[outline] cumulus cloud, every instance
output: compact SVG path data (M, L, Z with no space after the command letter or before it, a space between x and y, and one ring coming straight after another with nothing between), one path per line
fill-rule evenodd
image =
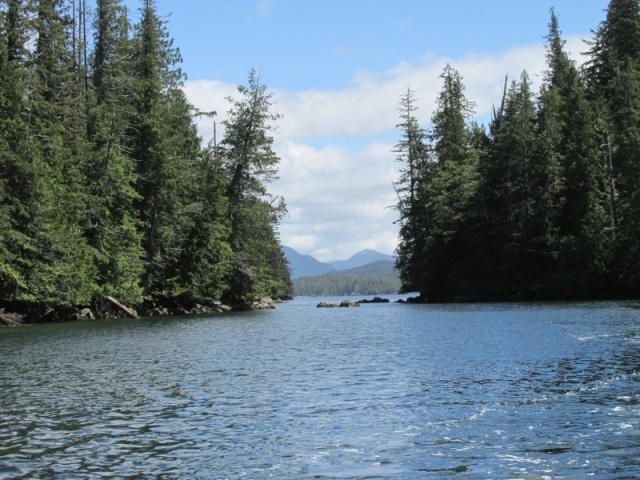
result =
M476 104L476 117L482 124L487 122L493 105L500 103L505 75L515 80L526 69L536 91L541 83L541 73L545 68L545 50L543 44L513 48L498 55L471 55L458 59L451 59L428 52L415 62L400 62L381 72L358 71L347 88L336 90L287 91L272 89L274 103L272 111L284 114L278 125L275 148L281 158L280 179L271 186L272 192L285 197L290 215L282 221L280 231L282 243L324 261L347 258L363 248L370 248L391 254L397 242L396 212L388 207L396 202L392 181L397 180L399 167L392 149L400 133L396 131L399 99L408 87L415 91L419 109L416 114L422 125L427 128L441 87L440 75L448 62L463 75L467 98ZM217 81L201 80L186 83L185 90L190 101L202 111L217 111L217 121L224 119L229 106L225 98L237 94L236 86ZM582 61L580 54L587 49L580 38L568 38L567 47L575 60ZM201 116L197 124L203 137L206 141L212 137L212 120ZM218 140L223 134L218 129Z

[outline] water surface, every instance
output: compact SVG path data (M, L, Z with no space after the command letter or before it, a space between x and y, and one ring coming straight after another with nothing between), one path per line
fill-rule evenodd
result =
M638 302L550 304L453 305L445 306L370 304L357 308L315 309L318 299L300 299L277 306L277 310L193 317L171 317L69 323L0 330L0 478L201 478L205 479L322 478L635 478L640 477L640 310Z

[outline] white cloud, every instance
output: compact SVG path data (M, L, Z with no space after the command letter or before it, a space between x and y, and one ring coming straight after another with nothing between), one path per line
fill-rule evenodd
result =
M281 158L280 179L271 186L272 193L284 196L289 209L289 216L283 220L280 230L282 243L324 261L347 258L363 248L370 248L391 254L397 242L396 212L387 207L397 201L391 182L397 179L399 166L392 150L397 135L398 105L401 95L410 87L419 101L417 115L423 126L428 126L441 85L440 73L448 62L463 75L467 98L476 103L476 116L483 124L488 120L492 106L500 103L505 75L517 80L523 70L527 70L536 92L539 87L545 66L545 50L543 45L512 48L499 55L471 55L454 60L427 53L415 63L403 61L382 72L358 72L349 87L339 90L311 89L297 92L273 90L273 111L283 114L276 137L276 151ZM236 94L236 86L217 81L200 80L186 83L185 90L190 101L202 111L217 110L217 121L223 120L229 107L225 97ZM567 47L574 59L583 60L577 53L587 50L581 39L568 38ZM201 117L197 122L206 141L212 137L212 120ZM223 133L218 129L218 142Z
M261 16L266 17L270 15L272 11L273 7L273 1L271 0L258 0L257 4L258 12L259 12Z

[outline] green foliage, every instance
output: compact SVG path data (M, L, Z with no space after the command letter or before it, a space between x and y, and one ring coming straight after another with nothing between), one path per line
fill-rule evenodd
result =
M401 287L401 283L396 272L388 273L383 275L365 276L352 275L345 273L340 273L332 272L320 276L310 277L302 277L294 280L294 291L296 296L329 296L352 295L376 295L397 293Z
M87 10L64 0L6 0L0 7L0 302L24 302L52 308L87 305L109 295L131 305L153 296L179 296L195 301L217 299L246 300L259 295L284 295L292 293L290 275L276 235L277 222L285 210L283 201L270 196L265 185L274 176L278 159L272 150L268 122L279 118L268 112L270 97L252 72L249 88L239 87L244 100L233 101L225 148L203 148L192 117L193 109L181 89L184 76L178 65L180 57L152 0L143 0L141 22L132 29L122 0L98 0L93 23L93 51L88 52ZM240 164L241 175L233 177Z
M614 273L615 281L623 288L637 291L640 279L640 246L638 240L640 236L640 194L638 188L640 181L640 163L637 158L640 146L640 5L637 0L611 0L606 17L597 30L590 54L590 61L587 66L586 73L591 100L596 107L596 127L600 135L601 155L607 168L609 188L609 208L613 217L615 232L613 239L615 260L610 267Z
M182 281L190 297L205 299L219 299L228 289L227 279L231 272L231 260L233 252L229 243L230 228L227 217L228 199L225 195L227 187L227 179L222 168L222 162L218 151L211 147L202 154L193 175L196 180L193 191L192 203L185 209L184 214L190 217L191 230L188 235L186 244L182 254L181 264Z
M397 155L397 161L401 163L400 177L394 187L398 196L398 201L395 206L399 214L399 243L397 249L397 266L402 283L404 291L417 291L422 281L421 277L425 264L424 250L430 225L427 216L424 197L425 190L422 186L432 174L435 165L429 161L429 151L424 130L419 125L414 113L417 108L414 93L410 88L401 98L399 110L401 123L396 126L401 129L402 135L401 140L396 146L394 151Z
M473 106L464 98L461 77L448 65L442 75L444 81L428 138L415 134L421 130L412 114L416 107L410 89L400 102L402 141L396 148L403 166L399 183L400 238L397 263L405 291L416 289L432 301L460 298L575 298L637 295L640 266L640 163L637 158L640 144L640 6L637 0L611 0L605 21L598 28L586 67L582 73L567 56L553 9L546 43L548 67L539 94L534 96L526 73L506 87L502 100L486 133L482 128L465 123ZM415 151L425 152L426 161L416 163Z
M461 247L470 239L473 227L478 186L478 153L474 147L475 131L468 122L473 106L464 95L464 88L460 74L447 64L441 76L444 85L437 101L437 108L432 118L432 128L428 136L422 134L412 113L415 108L410 89L401 101L401 117L403 121L399 126L403 132L403 142L396 147L398 159L406 165L401 172L398 209L401 214L400 241L397 264L403 284L402 291L429 291L434 296L445 297L464 274L460 270L466 268L470 251Z
M287 264L277 238L276 226L279 220L287 211L283 200L268 193L267 184L276 178L279 159L272 148L273 138L270 132L279 116L270 112L271 95L261 83L257 73L253 70L249 73L248 86L239 86L240 99L229 99L232 106L225 123L225 136L221 143L224 169L227 176L227 194L230 200L228 214L230 229L230 243L232 250L230 289L226 296L232 302L243 301L256 296L269 295L288 295L291 289Z

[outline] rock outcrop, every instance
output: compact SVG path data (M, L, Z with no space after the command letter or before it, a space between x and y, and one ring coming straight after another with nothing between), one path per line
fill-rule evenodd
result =
M379 303L389 303L390 301L389 299L383 298L377 296L372 299L363 299L358 301L357 303L360 304Z
M348 308L351 307L359 307L360 305L361 304L348 300L343 300L340 304L339 306Z
M333 308L338 306L337 304L328 302L321 302L317 304L317 308Z

